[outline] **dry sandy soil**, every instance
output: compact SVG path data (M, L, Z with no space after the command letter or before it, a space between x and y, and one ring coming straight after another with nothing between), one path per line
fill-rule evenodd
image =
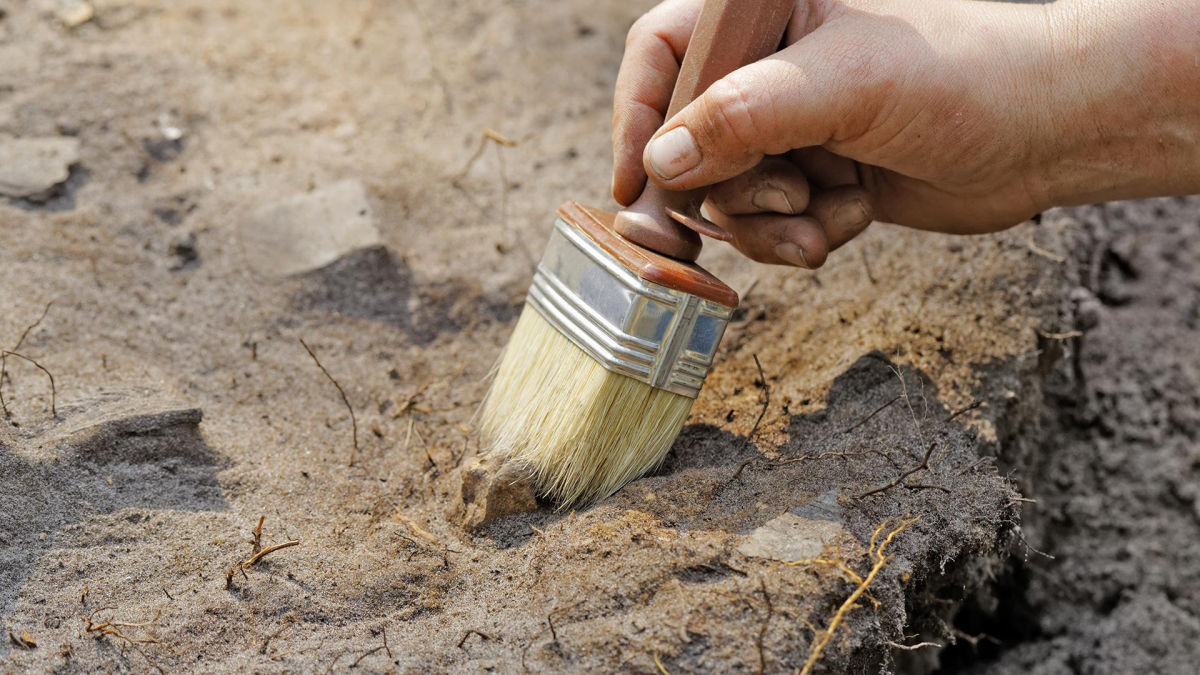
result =
M609 97L626 29L648 2L424 1L271 2L102 0L87 21L56 0L0 0L0 157L28 139L77 139L76 161L51 190L0 198L0 345L37 362L8 357L0 383L0 671L477 671L794 672L824 643L815 672L1016 673L1191 672L1200 655L1200 400L1200 199L1161 200L1057 212L998 236L962 240L877 225L815 273L761 268L713 245L702 261L746 298L689 424L662 469L586 511L562 512L547 504L466 530L462 469L480 449L471 426L489 368L504 345L558 203L569 198L607 206ZM249 564L255 549L296 541ZM485 128L515 143L483 142Z

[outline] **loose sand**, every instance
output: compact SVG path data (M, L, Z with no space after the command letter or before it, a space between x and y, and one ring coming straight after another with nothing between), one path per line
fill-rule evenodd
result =
M1196 336L1198 203L1194 199L1053 215L996 237L957 239L878 225L816 273L761 268L713 245L702 261L746 297L709 383L664 468L583 513L557 512L549 505L464 531L461 468L478 449L471 423L489 369L506 340L558 202L570 198L607 205L609 98L625 32L645 3L619 2L96 2L94 18L71 29L43 3L0 0L0 136L79 139L79 160L53 194L0 199L0 347L19 347L54 375L56 417L44 372L10 357L2 389L12 418L0 422L0 618L2 670L391 671L791 671L805 663L818 636L857 584L833 564L784 565L798 551L816 551L861 576L871 568L871 533L915 519L886 549L892 556L824 650L824 672L932 671L937 648L898 649L925 640L945 645L946 671L1047 665L1045 672L1108 672L1114 662L1167 672L1187 659L1195 624L1195 541ZM305 273L275 276L250 228L316 194L368 202L353 214L329 206L330 224L379 241ZM263 547L299 540L247 566L260 517ZM355 418L302 345L302 338L345 392ZM488 128L517 143L476 151ZM1138 245L1165 222L1173 229L1160 244Z

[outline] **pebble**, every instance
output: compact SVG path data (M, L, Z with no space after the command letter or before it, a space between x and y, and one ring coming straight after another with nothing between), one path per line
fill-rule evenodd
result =
M240 233L247 264L259 274L277 277L299 274L323 267L352 251L383 244L365 188L359 181L347 180L311 192L292 195L260 207L247 216L240 225Z
M48 137L20 138L0 135L0 195L35 200L48 197L55 187L67 180L71 166L79 161L80 144L79 139L71 137Z

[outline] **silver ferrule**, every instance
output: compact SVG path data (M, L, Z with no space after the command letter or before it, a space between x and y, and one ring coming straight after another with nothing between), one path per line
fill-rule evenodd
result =
M664 390L692 398L698 396L733 309L697 296L643 280L611 256L593 240L560 218L556 223L526 300L555 328L609 370Z

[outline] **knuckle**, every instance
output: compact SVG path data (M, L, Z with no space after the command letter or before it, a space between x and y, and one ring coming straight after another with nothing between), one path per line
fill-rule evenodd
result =
M653 34L654 30L652 26L654 20L651 14L645 14L634 21L626 35L625 44L627 48L647 36Z
M725 139L747 149L757 148L762 128L752 99L753 95L741 78L730 76L717 81L707 91L704 96L706 117L710 125L710 132L712 136Z

